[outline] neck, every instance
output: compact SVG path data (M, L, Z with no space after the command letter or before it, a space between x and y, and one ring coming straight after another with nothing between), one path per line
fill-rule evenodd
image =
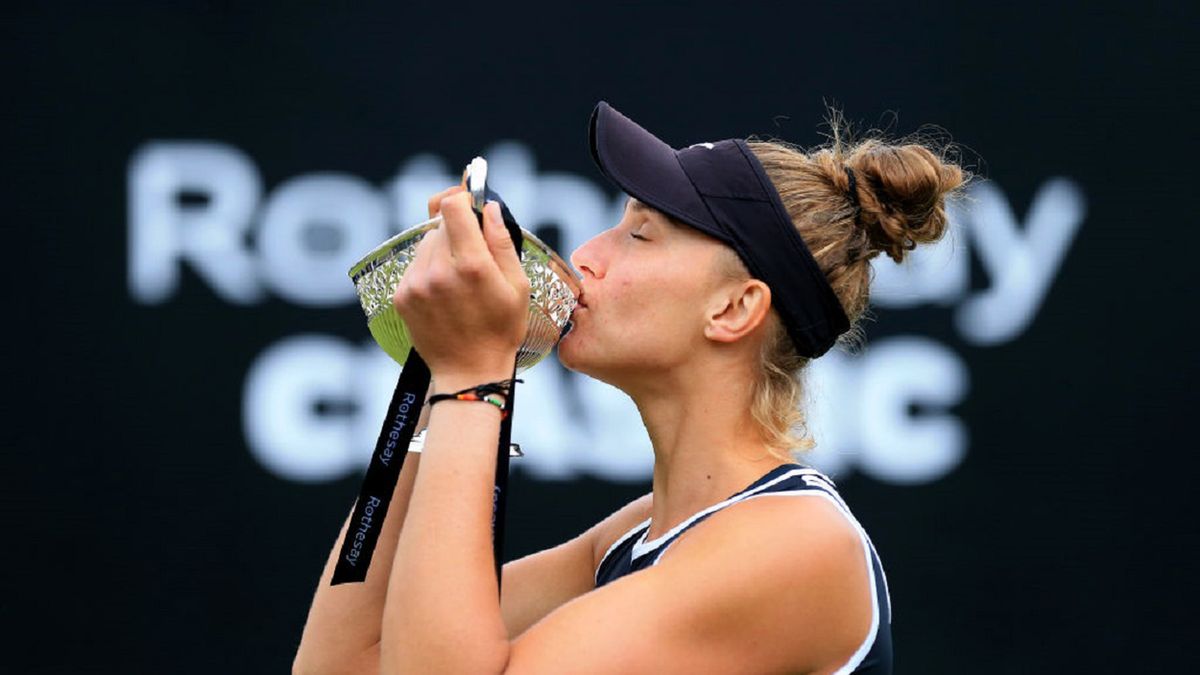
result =
M744 363L710 363L659 379L653 389L633 395L650 437L655 455L651 525L647 540L660 536L698 511L727 498L786 461L768 451L751 413L751 381Z

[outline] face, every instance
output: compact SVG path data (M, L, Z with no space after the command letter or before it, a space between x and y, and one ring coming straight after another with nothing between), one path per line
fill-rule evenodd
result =
M571 255L571 262L582 275L581 305L573 316L574 328L558 345L559 360L567 367L618 386L633 379L646 378L685 362L705 343L704 330L706 314L723 279L715 272L724 244L686 225L675 224L659 212L631 198L619 223L589 240Z

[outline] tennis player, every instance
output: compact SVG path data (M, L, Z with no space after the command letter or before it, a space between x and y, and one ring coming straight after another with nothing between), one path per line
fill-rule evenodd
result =
M653 490L568 542L504 565L499 595L491 545L492 488L501 411L494 396L441 400L427 409L428 434L423 454L407 460L365 584L328 585L338 551L336 542L317 590L294 664L295 673L891 673L891 610L883 568L871 542L827 477L795 461L792 452L812 446L792 433L802 427L800 376L808 362L850 338L868 305L870 260L882 252L899 262L916 244L937 240L946 228L945 198L966 179L961 169L919 143L845 142L835 133L831 144L806 152L775 142L723 140L675 150L603 102L589 123L592 156L604 174L630 197L621 221L587 242L571 255L583 286L572 330L557 347L564 366L619 387L636 401L654 448ZM394 299L432 373L434 393L468 392L506 379L525 330L529 286L495 204L488 204L481 230L460 187L432 198L429 212L444 215L444 226L426 236Z

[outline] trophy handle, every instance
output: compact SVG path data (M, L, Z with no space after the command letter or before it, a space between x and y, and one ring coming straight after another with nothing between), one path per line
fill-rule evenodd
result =
M519 257L523 259L524 255L524 236L519 225L499 196L487 186L488 167L486 159L477 156L470 162L464 173L464 182L471 197L472 205L481 226L483 222L483 209L487 201L495 201L499 203L503 221Z
M472 208L480 215L486 203L487 193L487 161L481 157L475 157L470 163L466 169L464 180L472 201Z

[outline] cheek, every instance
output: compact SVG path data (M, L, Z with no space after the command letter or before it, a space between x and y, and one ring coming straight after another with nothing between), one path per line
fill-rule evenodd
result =
M678 345L690 344L692 335L698 328L699 306L701 301L685 281L678 276L659 274L638 283L629 282L621 285L621 311L619 317L604 317L617 322L616 329L620 330L628 341L659 351L668 351Z
M569 336L560 347L560 357L569 368L576 359L580 364L598 359L625 363L675 361L693 352L702 333L704 293L701 260L693 255L627 267L621 270L610 269L598 298L603 299L598 310L590 310L576 329L580 332L573 337Z

